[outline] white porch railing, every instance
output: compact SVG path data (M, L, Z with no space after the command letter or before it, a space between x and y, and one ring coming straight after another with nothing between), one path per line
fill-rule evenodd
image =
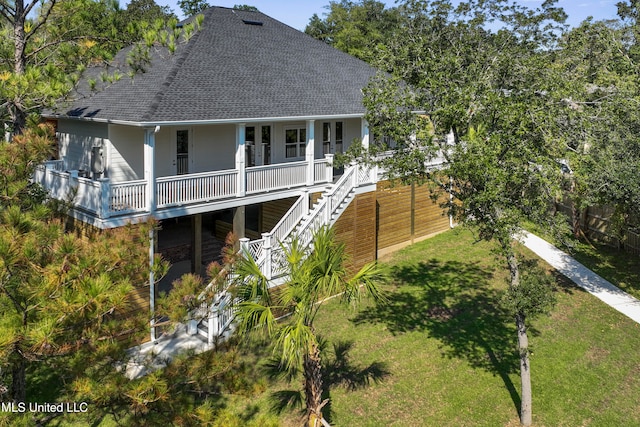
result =
M143 180L137 180L120 183L104 184L107 188L103 189L109 196L108 201L108 205L103 208L103 215L123 214L127 213L142 212L146 211L146 193L147 183Z
M314 165L314 183L319 183L326 182L331 183L333 179L333 168L332 170L333 162L333 155L328 153L324 159L315 160Z
M263 238L270 238L271 246L274 247L286 239L286 238L293 230L300 221L309 211L309 205L308 194L306 193L298 198L294 204L290 207L288 211L274 227L270 233L263 234Z
M208 172L156 178L157 209L158 208L210 201L217 198L222 198L235 196L237 192L237 170L223 170L225 171Z
M216 295L213 303L203 302L198 310L194 314L195 322L203 322L206 326L206 336L208 344L212 344L218 339L223 336L226 331L230 328L234 318L232 299L232 295L224 291ZM195 333L202 333L202 329L198 329Z
M103 208L102 205L102 199L101 195L102 189L102 183L99 181L94 181L88 178L72 177L76 180L75 185L75 192L74 203L79 204L89 211L96 214L100 214Z
M332 224L335 215L341 207L343 203L358 185L374 183L378 172L372 167L360 167L353 163L335 184L327 191L309 213L308 206L308 194L302 195L283 217L270 233L263 233L263 238L252 241L241 239L241 249L254 259L265 276L270 279L286 274L286 265L283 248L279 244L287 239L295 231L303 247L308 245L312 240L314 232L324 225ZM321 167L327 167L326 163Z
M240 181L237 169L162 177L157 178L155 182L155 207L147 206L147 181L140 180L112 183L107 179L92 180L78 177L78 171L64 171L64 161L48 161L37 167L33 179L47 190L52 198L66 200L75 194L73 202L76 207L89 212L100 218L106 218L140 212L150 212L154 210L207 202L236 197L241 197L245 194L255 194L285 189L304 187L308 185L307 179L310 165L306 162L295 162L246 168L246 180ZM331 182L333 178L332 159L329 155L326 159L316 160L313 165L314 183ZM239 188L239 182L245 182L245 188Z
M294 162L272 165L251 167L246 169L246 192L247 194L295 187L305 185L308 164L305 162Z

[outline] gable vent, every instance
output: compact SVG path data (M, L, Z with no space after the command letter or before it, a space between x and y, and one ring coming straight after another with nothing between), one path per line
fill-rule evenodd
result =
M263 22L261 21L244 19L242 20L245 24L250 25L259 26L263 26Z

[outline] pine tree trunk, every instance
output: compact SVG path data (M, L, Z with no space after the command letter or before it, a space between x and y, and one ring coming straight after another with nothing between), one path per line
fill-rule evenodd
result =
M14 60L14 73L20 76L24 75L26 70L26 62L25 51L27 41L25 27L25 8L23 0L17 0L14 5L15 9L13 24ZM21 100L18 95L9 103L8 108L12 123L12 128L11 130L14 135L21 134L26 125L27 114Z
M516 317L516 322L518 337L518 347L520 359L521 389L521 402L520 421L522 426L530 426L532 422L532 400L531 377L528 344L528 339L524 315L518 314Z
M310 352L304 358L304 384L307 413L307 425L310 427L317 427L321 426L322 414L322 408L326 402L322 402L322 377L320 355L318 347L314 344Z
M12 380L11 395L14 402L26 402L26 362L24 358L18 354L15 361L12 365Z

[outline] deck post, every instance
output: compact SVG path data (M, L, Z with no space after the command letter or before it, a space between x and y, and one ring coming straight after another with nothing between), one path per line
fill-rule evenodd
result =
M332 183L333 181L333 171L334 155L332 154L326 154L325 157L327 161L326 174L326 182L328 183Z
M239 239L239 248L241 253L248 253L249 251L249 245L250 239L245 237L243 237Z
M303 188L302 194L305 198L305 200L303 204L304 207L303 216L309 215L308 214L310 210L310 203L309 190L305 188L304 190Z
M146 209L150 216L153 216L156 208L156 192L155 183L156 179L155 162L155 134L161 129L157 125L155 128L144 128L144 177L146 181ZM149 282L150 288L149 292L150 302L149 312L150 318L150 337L152 342L156 341L155 310L155 277L153 269L154 264L155 244L155 231L152 226L149 232L149 239L150 243L149 252L149 265L150 269L149 276ZM105 194L103 191L103 200Z
M362 147L367 151L368 151L370 143L370 134L369 129L368 122L363 118L361 122Z
M191 269L193 273L202 276L202 214L194 214L191 218Z
M305 151L305 155L307 163L307 185L311 187L314 183L314 169L315 147L315 120L306 120L306 135L307 137Z
M233 215L232 231L236 238L240 239L240 241L245 237L246 227L245 229L246 219L246 213L245 206L239 206L232 209Z
M265 259L263 273L268 280L272 280L272 252L271 237L271 233L267 232L262 234L263 242L263 248Z
M329 192L327 195L325 211L325 225L330 225L331 221L331 217L333 213L332 210L333 199L333 195Z
M100 200L98 205L99 207L99 216L102 220L110 217L110 201L111 197L110 180L107 178L101 178L97 180L100 184Z
M241 123L236 125L236 158L235 156L236 170L238 171L237 184L237 197L244 197L246 193L246 172L245 168L246 162L245 158L246 156L245 150L246 130L246 123Z

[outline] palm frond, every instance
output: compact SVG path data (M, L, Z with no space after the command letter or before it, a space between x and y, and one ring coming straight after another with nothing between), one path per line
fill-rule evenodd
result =
M249 253L245 252L238 260L234 270L236 277L234 281L238 292L238 298L242 301L259 301L264 305L269 305L272 303L269 291L268 280L261 271L260 267Z
M291 323L280 328L276 341L276 349L281 350L281 364L287 371L301 368L305 355L308 354L313 345L318 343L316 337L311 327L306 325L300 320Z
M350 302L357 302L363 294L371 296L377 300L385 300L385 296L379 286L386 281L386 277L384 273L379 267L376 262L371 262L362 267L346 284L344 296L344 299Z
M238 332L242 335L254 330L261 330L265 332L268 337L272 336L276 330L277 325L275 317L271 306L267 306L253 301L243 301L236 304L235 309L236 318L239 322L237 328Z

